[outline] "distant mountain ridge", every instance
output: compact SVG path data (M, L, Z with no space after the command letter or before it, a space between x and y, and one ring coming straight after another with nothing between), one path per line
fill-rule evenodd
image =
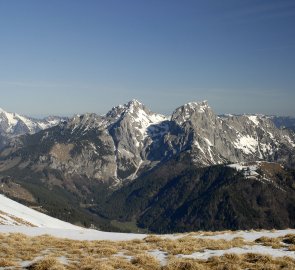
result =
M114 107L106 114L101 116L91 113L76 116L46 129L13 137L0 153L0 179L7 182L7 194L14 194L8 189L18 184L32 195L23 196L32 197L54 216L77 222L76 217L82 216L86 224L91 224L92 219L108 228L110 218L130 222L134 216L138 225L156 231L169 231L196 228L193 222L195 216L188 217L183 211L194 211L187 204L189 199L211 204L211 214L218 213L218 200L225 200L225 196L229 196L225 206L232 210L232 216L228 216L226 210L220 217L219 224L214 223L213 215L208 220L210 227L198 219L198 228L240 228L244 223L241 212L246 211L248 217L257 212L258 220L248 223L247 227L271 226L282 227L294 224L295 218L290 213L294 210L293 172L287 171L295 167L295 134L290 130L276 127L270 116L256 115L216 115L207 101L187 103L175 109L170 117L154 113L136 99L125 104ZM259 200L260 196L266 201L279 190L281 198L264 210L285 209L283 222L263 221L264 212L261 205L247 205L251 210L245 210L236 195L228 193L240 191L243 186L247 191L243 196L254 193L250 200ZM278 170L279 176L274 175L270 182L261 178L250 178L226 166L232 163L245 164L255 162L269 162L283 165L285 172ZM158 223L154 224L158 208L166 209L167 223L158 230ZM175 210L180 211L177 217L183 218L181 227L173 223ZM186 208L173 199L181 197ZM61 213L56 209L71 209L66 213ZM266 175L270 171L272 166L266 166ZM68 212L76 213L69 218ZM254 192L255 187L259 190L258 194ZM240 217L233 221L235 215ZM199 185L196 190L193 185ZM194 202L192 207L198 207ZM206 214L202 212L205 221ZM111 210L118 207L118 211ZM130 209L130 216L126 215Z
M295 117L291 117L275 116L270 116L271 119L278 128L285 128L290 129L294 131L295 131Z
M32 134L37 132L57 125L62 121L68 120L64 117L54 116L50 116L43 119L37 119L29 117L24 116L16 113L10 113L0 108L0 136L2 139L0 142L0 148L6 145L10 138L16 136L27 134Z
M153 113L145 106L137 100L132 100L124 105L120 105L111 109L106 115L86 114L72 118L57 125L58 118L46 124L55 126L33 134L20 137L10 148L9 155L1 158L8 158L11 162L12 156L19 159L19 165L25 163L27 167L45 167L57 170L68 177L85 175L89 178L104 182L120 183L134 179L145 171L181 153L187 153L191 162L199 166L208 166L212 165L262 160L282 163L287 166L295 166L295 134L287 130L278 129L267 116L247 115L219 117L214 112L206 101L188 103L176 109L169 118L160 114ZM31 133L40 128L41 123L46 126L45 122L34 122L30 129ZM19 121L14 127L21 125ZM27 121L21 120L24 124Z
M282 129L288 129L294 131L295 131L295 117L289 116L278 116L272 115L254 114L222 114L218 117L225 118L232 116L243 116L241 115L249 116L253 116L269 118L274 124L277 128Z

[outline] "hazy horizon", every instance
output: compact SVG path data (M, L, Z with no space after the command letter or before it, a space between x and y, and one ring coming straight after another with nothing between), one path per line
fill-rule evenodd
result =
M20 112L7 110L4 108L0 106L0 108L9 113L15 113L29 117L34 118L40 119L45 118L49 116L70 117L70 118L75 116L76 115L84 114L89 113L94 113L98 115L104 115L112 109L113 107L126 104L132 100L128 100L128 101L117 104L111 107L106 111L102 112L92 111L76 112L61 114L52 113L44 114L38 114L34 115L24 114ZM209 107L218 115L224 115L228 114L237 115L244 115L242 114L251 115L261 115L274 116L291 117L295 117L291 115L266 114L264 114L252 112L245 113L247 112L242 113L226 112L217 112L211 105L208 101L209 100L199 100L197 101L188 101L191 102L201 102L205 101L208 102ZM171 111L166 113L153 110L152 108L140 100L136 99L144 105L153 112L156 113L162 114L167 116L171 116L174 111L175 110L179 107L185 104L185 103L175 107Z
M134 98L139 100L153 111L168 115L177 107L189 102L206 100L217 114L229 113L236 114L260 114L290 116L295 116L295 2L288 0L237 1L233 0L218 1L192 0L184 1L165 0L161 1L109 0L94 1L64 0L41 1L33 0L23 1L12 0L0 2L0 56L1 60L0 73L0 107L7 111L14 112L30 116L61 115L69 116L89 112L104 114L114 106L125 103Z

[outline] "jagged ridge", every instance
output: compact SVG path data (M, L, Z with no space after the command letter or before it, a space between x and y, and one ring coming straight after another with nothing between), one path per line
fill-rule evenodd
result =
M294 166L295 141L293 133L287 130L278 129L268 117L253 115L229 116L220 117L215 114L206 101L188 103L178 108L168 117L154 113L137 100L133 100L125 104L113 108L105 115L87 114L74 117L67 122L34 135L22 137L17 148L14 143L13 157L21 157L19 163L25 162L27 166L47 167L59 170L66 175L82 175L105 182L120 183L125 180L135 179L141 173L170 158L185 152L189 155L191 162L199 166L210 166L210 165L262 160L271 161L276 161L288 166ZM41 152L42 145L46 146L45 151ZM29 143L30 151L26 150ZM26 152L26 158L22 154Z

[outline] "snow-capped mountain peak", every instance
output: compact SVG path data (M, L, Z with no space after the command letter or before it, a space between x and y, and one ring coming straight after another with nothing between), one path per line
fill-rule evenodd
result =
M149 110L144 104L135 99L134 99L123 105L119 105L111 109L106 115L106 117L110 119L109 120L110 123L114 123L121 118L128 116L133 122L141 123L143 126L147 126L151 124L155 124L168 119L167 118L167 117L163 115L154 113Z
M133 99L131 100L126 104L129 106L143 106L143 104L139 101L137 99Z
M12 136L17 135L21 135L27 133L34 133L43 129L45 129L51 127L60 123L64 118L52 116L42 119L34 119L30 117L28 117L15 113L6 112L5 110L1 109L0 112L0 130L2 133L6 133L12 135Z
M0 141L0 148L4 146L8 139L19 135L28 134L32 134L44 129L50 128L50 127L58 125L60 122L65 120L65 118L58 117L52 116L42 119L35 119L28 117L15 113L6 112L6 111L0 108L0 133L5 140Z

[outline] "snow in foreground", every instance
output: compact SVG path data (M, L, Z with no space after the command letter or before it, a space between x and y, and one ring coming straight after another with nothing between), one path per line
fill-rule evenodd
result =
M47 234L60 238L66 238L74 240L122 240L141 239L145 237L145 235L139 234L113 233L107 232L103 232L96 230L82 228L49 216L34 210L10 199L0 194L0 225L0 233L22 233L29 236L37 236Z
M85 241L99 240L120 241L126 241L136 239L144 239L148 235L140 234L103 232L96 230L82 228L59 220L48 216L9 199L0 194L0 225L0 233L6 234L11 233L21 233L30 236L50 235L58 238ZM244 245L219 250L211 249L196 250L189 254L183 254L179 253L174 254L175 258L206 260L213 256L221 256L225 254L243 254L252 253L264 255L269 255L273 257L281 257L286 256L295 260L295 252L287 244L283 244L278 248L274 248L255 242L255 240L264 237L274 238L283 237L291 234L295 234L295 229L287 229L285 230L275 230L245 231L233 231L205 233L199 232L191 234L162 235L157 237L164 240L177 242L181 238L189 236L191 238L196 239L222 240L231 241L238 237L242 238L246 241ZM158 260L161 265L166 265L169 260L169 254L161 249L158 245L151 244L150 249L146 252ZM118 256L122 253L124 258L130 261L132 257L125 255L119 250Z
M100 240L121 241L137 239L143 239L147 235L141 234L124 233L106 232L96 230L80 228L81 229L65 229L49 228L41 227L43 228L34 227L18 226L0 225L0 233L20 233L24 234L28 236L38 236L46 234L59 238L65 238L73 240L87 240L89 241Z
M10 199L0 194L0 223L6 225L20 225L26 222L32 226L41 227L61 229L65 229L80 230L81 228L77 226L71 224L49 216L25 206Z

